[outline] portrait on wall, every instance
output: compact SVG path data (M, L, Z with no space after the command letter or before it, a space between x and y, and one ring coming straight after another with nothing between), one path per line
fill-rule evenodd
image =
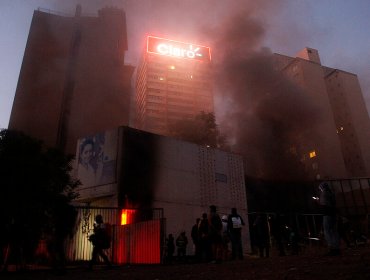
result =
M115 182L116 178L117 141L117 130L114 130L79 139L78 144L78 164L77 175L83 186L88 187L107 184Z

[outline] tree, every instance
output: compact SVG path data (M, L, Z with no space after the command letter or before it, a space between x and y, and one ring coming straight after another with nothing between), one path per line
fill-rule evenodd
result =
M206 113L202 111L192 119L186 119L180 120L171 124L169 129L170 131L170 136L178 139L195 143L199 145L203 145L215 148L226 148L226 143L225 138L219 131L217 125L215 121L215 117L213 113Z
M74 189L79 185L79 181L73 178L70 173L72 169L71 163L73 158L72 156L66 156L59 150L52 148L46 148L40 141L30 137L20 132L5 129L0 131L0 178L1 182L0 193L0 212L1 226L5 228L1 232L0 239L3 243L1 247L5 246L12 249L14 255L22 254L21 258L24 260L32 257L32 254L36 247L42 234L46 232L52 225L53 216L57 211L56 207L61 207L61 204L68 204L76 195Z

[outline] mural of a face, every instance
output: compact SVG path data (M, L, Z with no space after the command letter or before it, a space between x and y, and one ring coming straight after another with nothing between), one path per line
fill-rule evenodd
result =
M80 154L80 158L81 164L86 165L88 165L90 162L92 158L93 154L93 145L89 143L83 147L83 148Z
M78 157L77 174L78 179L79 179L84 187L89 187L99 185L103 185L115 182L116 178L117 142L117 130L114 130L88 136L79 140L77 153Z

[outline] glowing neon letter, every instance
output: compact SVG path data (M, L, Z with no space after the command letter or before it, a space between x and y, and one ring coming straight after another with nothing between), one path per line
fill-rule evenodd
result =
M165 44L159 44L157 47L157 51L161 54L166 55L168 55L168 46Z

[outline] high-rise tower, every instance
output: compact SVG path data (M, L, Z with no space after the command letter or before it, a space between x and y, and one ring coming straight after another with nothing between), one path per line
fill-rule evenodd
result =
M193 118L201 112L209 113L214 111L211 68L211 59L210 48L190 43L186 43L150 36L147 39L147 45L137 71L136 86L136 127L143 130L164 135L168 135L170 126L178 120Z
M290 57L277 54L275 55L278 68L282 71L295 83L305 91L308 96L314 100L320 113L319 121L312 132L310 139L303 139L300 144L302 159L311 173L316 175L318 179L327 177L336 178L359 177L370 176L370 147L367 142L370 137L370 121L358 79L356 75L340 70L322 66L318 51L311 48L305 48L294 57Z
M77 138L118 126L128 124L129 114L129 98L130 82L133 71L133 66L124 65L124 54L127 49L126 21L124 11L116 8L102 8L96 17L82 15L81 6L77 6L75 16L66 16L38 10L34 12L19 78L8 129L15 129L42 140L49 146L58 146L68 153L75 154Z
M336 131L338 135L345 164L349 176L354 177L361 177L370 176L370 148L369 144L370 134L370 123L368 113L357 76L357 75L342 70L324 67L326 87L329 99L336 126Z

